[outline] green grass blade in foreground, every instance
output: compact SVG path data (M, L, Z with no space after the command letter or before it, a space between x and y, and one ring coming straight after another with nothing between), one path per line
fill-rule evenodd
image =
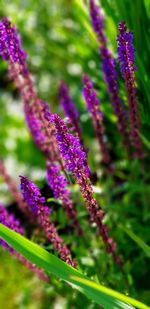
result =
M150 256L150 246L147 245L140 237L135 234L134 233L132 230L126 227L123 227L121 224L119 227L135 242L136 242L137 245L142 248L145 253L149 258Z
M102 306L107 309L119 308L122 309L129 309L133 308L132 305L140 309L148 309L149 307L142 303L129 297L110 289L100 285L90 280L85 276L81 273L68 265L36 244L27 239L21 235L15 232L0 224L0 238L1 238L17 251L25 257L31 262L34 263L45 271L55 275L59 278L65 281L83 293L89 298L93 300L98 304Z

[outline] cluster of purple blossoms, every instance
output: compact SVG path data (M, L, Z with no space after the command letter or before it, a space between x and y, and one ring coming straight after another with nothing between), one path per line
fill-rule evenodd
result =
M52 114L52 115L47 117L47 120L48 118L51 126L51 123L54 124L56 132L56 136L59 148L59 149L64 160L66 165L66 167L69 171L73 173L75 170L78 173L80 169L84 168L85 173L88 177L90 172L87 163L86 154L82 147L78 138L68 133L68 129L66 125L62 119L56 114Z
M2 57L8 64L10 63L17 67L18 68L20 73L24 76L26 75L28 71L26 63L26 59L27 55L26 54L23 50L21 46L21 42L20 37L19 37L15 26L12 26L10 21L5 17L0 23L0 53Z
M59 91L59 95L60 103L63 109L65 114L69 119L71 125L71 129L74 134L81 139L81 130L79 126L79 115L74 103L71 98L69 92L67 85L62 81L60 84Z
M0 223L20 234L23 235L24 233L25 232L23 227L21 227L19 220L15 219L14 215L8 213L8 212L5 207L1 204L0 205ZM49 282L49 278L44 274L44 272L33 264L31 263L13 249L4 241L0 239L0 244L4 247L14 256L26 267L33 272L37 274L40 279L44 281Z
M114 260L118 264L122 263L120 259L116 254L116 244L113 239L109 237L109 234L107 226L103 224L102 220L104 216L104 211L99 207L97 202L93 196L93 191L91 182L89 178L89 169L86 158L86 155L78 139L70 134L69 133L66 125L62 119L57 115L51 115L50 120L55 126L57 139L59 148L63 158L65 162L66 167L73 175L76 181L79 186L87 207L90 217L92 222L95 222L98 228L98 231L104 242L107 246L106 251L111 254Z
M107 39L105 35L104 34L104 28L103 17L101 13L101 9L100 7L96 5L95 0L91 0L89 1L90 15L91 21L93 28L93 29L96 34L98 42L102 45L100 46L106 47Z
M70 251L67 247L63 242L62 238L58 235L55 225L51 222L50 217L49 219L50 209L46 206L45 205L45 199L41 194L39 188L33 183L26 178L28 177L20 176L21 180L21 190L24 197L24 198L30 207L33 212L34 212L38 219L40 224L45 232L46 235L48 240L52 243L55 249L60 255L61 259L73 267L76 267L76 263L75 261L71 259L71 255Z
M92 83L87 75L86 74L83 78L83 95L85 99L89 113L91 114L93 124L95 131L100 147L100 148L102 155L102 163L107 166L108 171L111 171L112 169L111 165L111 161L109 153L106 142L105 143L104 128L102 124L103 116L103 115L101 111L100 110L100 102L97 96L96 90L94 88Z
M44 118L45 109L48 109L48 105L44 102L39 99L33 85L32 79L29 72L26 61L26 54L22 48L21 41L16 29L6 17L0 23L0 53L3 59L7 62L10 76L14 81L17 88L24 103L24 109L27 123L33 138L35 142L40 149L49 160L55 160L59 162L62 166L60 155L55 138L53 132L53 128L47 128L47 123L45 117ZM37 126L37 133L35 127L35 126Z
M17 185L13 179L10 176L7 172L7 171L4 164L2 160L0 160L0 177L1 175L7 185L10 192L14 198L17 203L18 206L22 213L24 213L26 217L27 216L31 223L32 221L33 223L33 218L32 213L29 208L24 199L23 198L22 194L20 192L17 187Z
M143 157L144 154L142 150L142 146L139 134L140 124L138 113L138 103L137 99L136 94L135 80L134 73L136 69L135 62L135 50L133 46L133 37L132 33L127 31L127 28L124 22L120 22L118 28L119 33L117 37L118 45L118 60L120 64L121 71L123 79L125 80L125 84L128 97L129 114L131 131L131 141L133 145L136 149L137 150L135 154L133 154L137 157Z
M107 40L104 33L104 27L103 18L100 11L100 7L95 4L95 0L90 0L90 10L91 22L99 43L100 54L102 59L102 69L104 77L107 87L111 102L114 112L117 117L118 123L117 122L118 128L118 129L123 137L123 141L126 148L128 152L129 158L130 156L130 142L129 135L127 127L128 122L127 115L119 95L118 82L118 78L116 68L115 61L112 55L107 46Z
M67 188L67 182L63 175L61 174L60 173L60 167L57 165L52 164L51 162L47 162L47 175L48 183L50 187L53 192L55 198L59 199L62 203L62 205L64 209L69 220L75 229L75 230L78 234L80 237L82 235L82 231L78 222L77 217L77 213L71 199L69 190Z

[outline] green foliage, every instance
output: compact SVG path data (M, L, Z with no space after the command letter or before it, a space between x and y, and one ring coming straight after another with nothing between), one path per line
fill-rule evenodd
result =
M129 305L135 306L140 309L148 309L147 306L133 299L122 294L97 284L93 282L87 278L81 273L75 269L71 267L56 257L22 236L4 226L0 223L0 237L8 243L12 247L20 253L25 257L31 262L46 271L46 272L51 273L70 284L88 297L95 301L97 304L101 305L105 308L128 309L133 308Z
M149 210L150 190L149 156L150 142L149 134L150 130L150 123L149 119L150 111L150 63L149 59L150 51L149 35L150 13L150 0L99 0L104 12L106 31L110 48L117 60L117 49L116 38L118 22L123 19L133 32L138 69L136 76L140 113L142 125L140 135L147 154L144 168L138 160L128 161L122 142L116 127L116 120L111 107L101 71L101 62L98 52L96 40L90 24L87 1L79 0L42 0L26 0L0 1L0 15L10 17L17 26L22 39L23 46L27 53L29 68L32 73L39 96L50 103L52 112L57 112L64 117L58 102L58 85L62 78L68 83L72 97L80 113L80 120L83 132L85 146L89 149L89 164L93 172L97 172L99 178L94 187L94 195L107 214L105 220L118 245L118 251L124 262L123 273L116 267L104 251L104 247L96 232L95 227L89 224L86 210L77 185L70 186L70 191L76 207L79 221L84 231L83 239L74 234L59 202L53 198L51 192L47 190L46 195L47 201L52 210L52 219L57 225L62 237L70 247L78 262L79 268L89 278L95 282L100 283L124 294L129 294L145 303L150 304L150 272L149 261L150 227L150 214ZM38 184L45 191L45 160L34 144L26 127L24 119L22 104L14 85L8 76L6 64L0 58L0 156L5 160L8 170L15 180L18 181L18 175L25 174ZM52 276L50 287L36 281L41 296L38 303L38 297L29 291L29 283L37 279L30 274L14 260L1 253L1 268L8 263L10 272L15 278L6 283L7 270L0 271L1 277L2 294L12 297L12 304L4 302L4 297L0 296L0 307L6 307L10 309L34 308L38 309L53 308L58 302L62 309L79 308L96 309L100 307L79 293ZM90 118L88 114L81 94L82 86L81 80L83 73L88 73L91 77L98 92L103 113L109 147L114 161L115 175L119 185L115 186L111 177L101 177L102 172L99 163L99 153ZM4 201L8 207L14 207L13 201L6 187L0 177L0 201ZM43 243L44 248L53 253L52 246L44 242L43 233L39 239L36 230L32 236L32 241ZM123 82L118 68L120 91L124 105L128 106ZM24 302L16 305L15 300L17 296L22 295ZM16 286L14 286L16 277Z

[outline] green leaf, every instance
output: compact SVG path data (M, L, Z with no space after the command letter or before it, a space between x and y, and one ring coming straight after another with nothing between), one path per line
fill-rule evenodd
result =
M126 227L124 227L121 225L118 226L133 240L133 241L137 243L138 246L142 248L142 249L149 258L150 256L150 246L147 245L140 237L135 234L134 233L132 230Z
M142 303L118 292L105 287L90 280L79 271L71 267L65 263L36 244L27 239L21 235L15 232L0 224L0 238L1 238L17 251L30 261L30 262L35 264L42 269L47 272L55 275L59 278L63 280L77 289L91 299L96 303L102 306L107 309L116 308L125 309L129 309L133 308L132 305L140 309L148 309L149 307Z
M139 133L140 136L144 145L149 149L150 149L150 142L143 134Z

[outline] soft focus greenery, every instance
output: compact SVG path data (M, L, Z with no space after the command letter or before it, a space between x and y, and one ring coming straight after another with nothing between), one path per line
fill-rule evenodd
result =
M132 305L140 309L149 309L146 305L134 299L122 294L107 288L90 280L84 275L76 269L73 268L45 250L33 242L32 242L23 236L9 229L5 225L0 224L0 237L8 243L12 247L26 258L32 263L34 263L48 274L52 274L56 276L71 285L96 303L107 309L108 308L129 309L133 309Z
M34 79L40 97L50 103L51 110L63 116L58 100L58 88L60 80L64 79L69 86L71 94L80 113L80 120L83 131L85 145L89 150L89 163L93 171L101 175L99 164L99 150L82 95L82 73L87 73L91 76L101 101L101 107L105 116L106 132L110 149L116 168L116 175L120 180L121 185L118 187L114 186L112 178L100 178L95 187L95 196L107 213L105 220L118 244L118 250L125 262L123 273L114 265L111 258L104 252L102 241L96 236L96 228L89 225L84 203L75 184L71 190L72 196L76 202L80 222L85 232L83 239L74 236L59 204L50 200L49 204L53 211L53 220L57 223L60 233L72 250L78 261L79 266L86 275L95 281L138 299L150 306L150 278L149 255L146 244L150 244L150 211L149 207L150 195L149 151L150 147L150 139L149 135L150 127L150 78L149 74L150 68L150 45L149 41L150 29L150 0L100 0L103 10L109 45L117 59L116 45L117 24L122 19L126 22L128 27L134 34L134 39L138 69L136 76L141 123L141 137L147 153L143 175L141 177L141 163L137 160L128 161L121 139L116 127L116 120L111 107L100 67L100 59L95 36L90 25L87 3L81 0L36 0L24 0L4 1L0 0L0 15L10 17L17 26L22 39L23 46L28 55L28 63ZM46 191L45 168L44 158L34 144L26 127L23 114L22 103L13 83L8 77L6 64L0 58L0 155L4 160L11 176L18 181L18 175L23 174L27 175L41 187L47 198L51 197L51 192ZM52 276L50 286L41 282L8 254L1 250L0 255L0 306L8 309L21 308L55 308L99 308L95 304L90 302L87 298ZM16 207L5 185L0 178L0 202L4 202L7 206ZM125 104L127 104L123 81L120 76L120 91ZM31 240L41 243L34 232ZM53 253L51 246L47 247Z

